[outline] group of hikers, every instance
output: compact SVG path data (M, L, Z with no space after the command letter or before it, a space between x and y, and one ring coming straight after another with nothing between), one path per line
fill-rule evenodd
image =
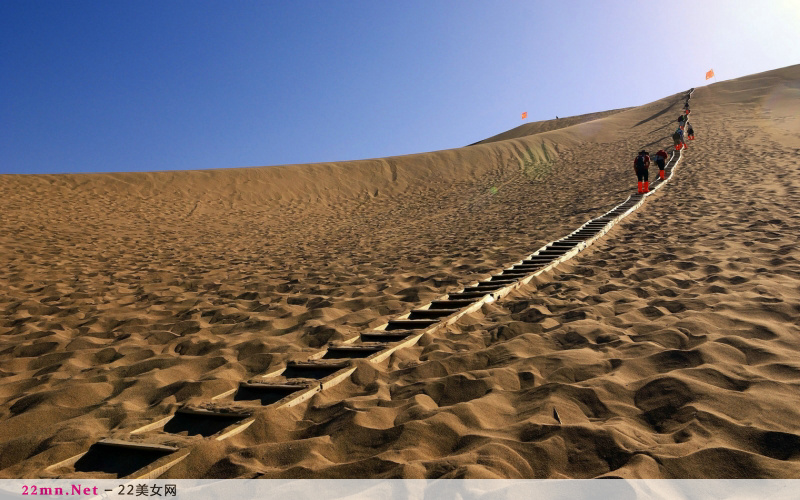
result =
M686 128L686 135L690 141L694 139L694 130L689 122L688 115L692 112L690 111L688 99L684 106L684 113L679 116L677 121L679 126L673 135L673 139L676 151L682 148L687 148L684 137L684 128Z
M649 175L650 157L648 151L641 150L634 161L634 169L636 173L638 181L638 193L641 194L649 192ZM659 168L659 179L665 179L665 170L668 154L661 148L654 156L656 164Z
M675 150L687 148L685 136L690 140L694 140L694 131L692 127L689 123L688 116L691 112L688 99L684 106L684 113L678 117L678 129L672 134ZM649 153L645 150L641 150L638 154L634 161L634 170L637 176L638 184L638 193L643 194L649 192L649 168L651 159ZM654 154L654 159L659 169L659 179L665 180L665 167L668 159L668 155L662 148ZM686 129L684 137L684 128Z

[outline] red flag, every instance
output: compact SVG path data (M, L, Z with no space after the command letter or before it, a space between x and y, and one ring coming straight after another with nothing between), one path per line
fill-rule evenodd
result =
M710 79L710 78L714 77L714 75L713 68L706 73L706 80Z
M527 112L523 112L521 116L521 120L522 118L523 120L527 118Z

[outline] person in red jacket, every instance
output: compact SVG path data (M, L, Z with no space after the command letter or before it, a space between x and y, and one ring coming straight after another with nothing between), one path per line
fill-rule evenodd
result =
M655 162L659 169L659 179L665 180L665 169L666 163L668 156L666 152L661 148L654 156Z
M641 150L634 161L634 170L637 176L638 182L638 193L641 194L649 192L649 187L648 170L650 163L650 158L647 151Z

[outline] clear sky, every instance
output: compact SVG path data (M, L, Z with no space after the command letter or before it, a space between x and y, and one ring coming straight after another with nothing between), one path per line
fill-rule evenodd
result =
M363 159L460 147L518 126L524 110L532 121L638 105L703 84L706 70L713 68L719 81L800 63L800 1L675 0L671 1L425 1L176 0L94 1L0 0L0 173L106 172L217 168Z

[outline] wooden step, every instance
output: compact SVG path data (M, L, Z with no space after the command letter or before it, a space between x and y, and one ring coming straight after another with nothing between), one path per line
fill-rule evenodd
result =
M310 383L298 384L264 383L258 382L242 382L234 396L234 401L243 401L258 400L263 405L267 405L275 403L296 392L313 387Z
M516 277L523 277L531 273L532 271L522 268L513 268L511 269L507 269L502 272L501 276Z
M420 309L411 311L408 319L436 319L446 317L459 312L460 309Z
M546 249L541 251L536 255L544 257L558 257L563 255L568 252L568 249L554 249L552 250Z
M465 290L465 293L474 294L479 294L481 297L492 293L503 288L508 285L498 285L491 287L471 287Z
M545 265L527 266L524 265L520 266L515 266L513 269L516 271L524 272L528 274L534 273L546 267Z
M440 309L461 309L467 307L475 302L475 300L467 299L456 299L454 300L438 300L432 301L430 305L429 310Z
M387 331L400 330L409 330L424 329L434 324L438 323L438 320L432 319L398 319L396 320L390 320L386 328Z
M367 332L363 332L359 335L362 342L381 342L392 343L403 340L416 333L411 330L396 330L388 332L383 330L374 330Z
M491 277L488 281L481 282L478 284L490 283L494 284L499 283L510 284L519 280L511 276L502 275L502 274L500 275L496 275Z
M295 361L287 363L286 369L280 375L288 379L322 379L350 366L349 361L339 361L316 360L303 362Z
M93 444L74 464L74 471L84 473L100 473L115 474L119 478L128 477L164 458L177 452L178 448L170 446L144 443L138 443L109 439L105 439ZM167 466L175 464L172 460Z
M252 416L252 411L230 411L214 410L192 407L185 407L176 411L175 415L163 426L163 431L168 433L177 434L186 433L190 436L195 435L200 435L204 437L209 437L217 434L229 427L239 423Z
M447 297L457 300L479 300L490 292L485 291L471 291L467 292L463 291L462 292L450 293Z
M361 344L333 344L328 346L325 354L321 359L340 359L363 358L368 357L387 348L388 343L365 343Z
M465 289L465 291L477 291L494 290L503 288L511 283L493 282L482 282L478 284Z

